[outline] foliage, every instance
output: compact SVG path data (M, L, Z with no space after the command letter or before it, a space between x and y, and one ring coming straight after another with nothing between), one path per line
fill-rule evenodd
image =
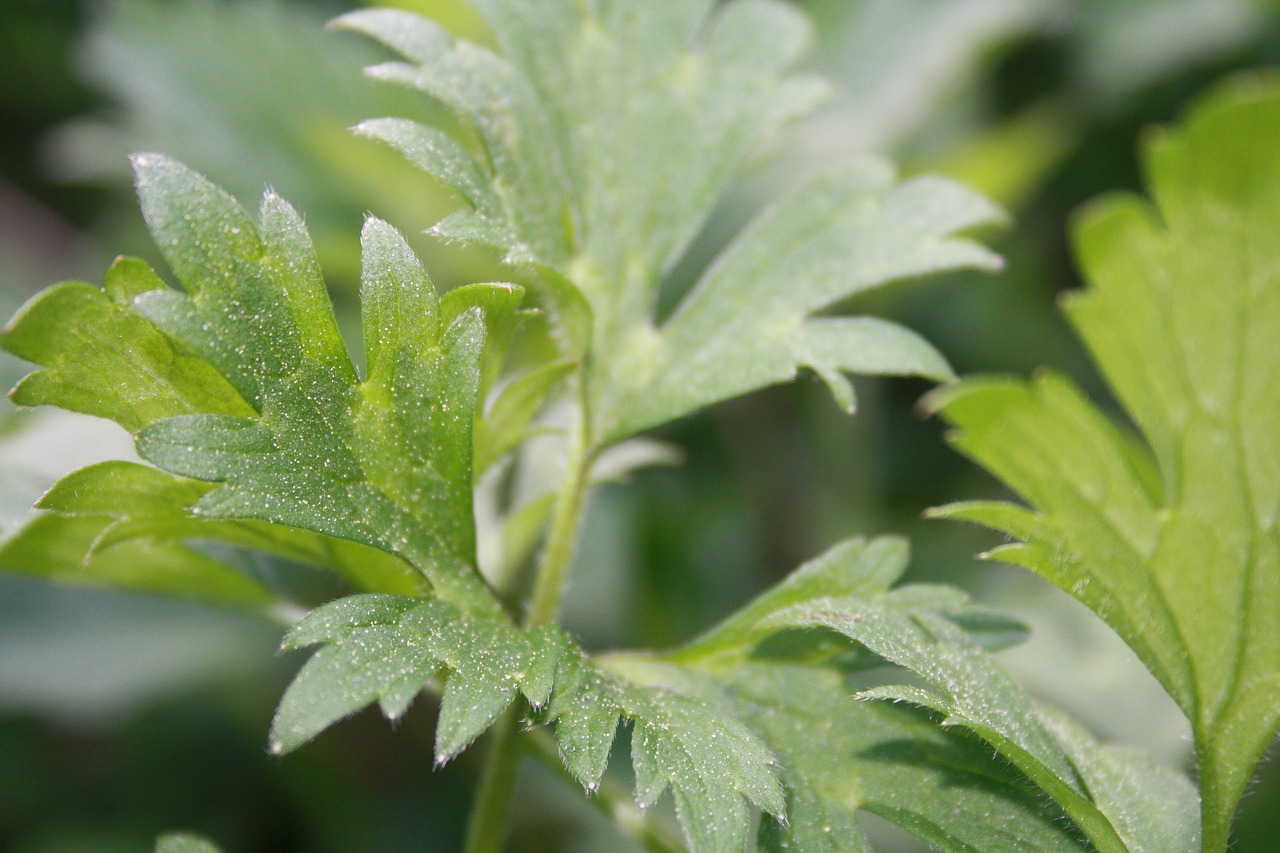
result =
M438 127L403 118L371 118L356 130L391 146L454 192L461 208L431 228L435 237L494 250L510 283L472 283L440 295L402 234L372 215L361 232L361 354L343 338L303 217L269 190L256 220L200 173L157 153L132 158L145 223L180 290L137 259L117 259L100 288L80 281L55 285L31 299L2 331L5 350L40 367L13 388L13 401L110 418L134 436L139 461L108 461L68 474L39 501L40 513L0 544L0 567L235 605L277 620L309 607L284 637L284 649L318 646L283 695L270 730L270 751L283 755L370 704L397 721L423 691L439 696L434 761L444 765L491 731L466 848L499 850L517 763L526 748L580 785L651 850L679 847L650 809L669 791L685 846L694 851L831 850L871 849L857 812L873 812L943 850L1197 850L1197 791L1183 776L1129 751L1102 745L1063 713L1035 704L990 653L1023 640L1025 629L943 584L900 583L908 551L898 538L846 539L691 642L668 652L591 652L558 623L589 492L625 459L654 459L635 436L810 370L853 412L852 373L952 379L946 360L920 336L890 321L838 311L856 295L920 275L1000 265L968 232L1003 218L983 196L942 176L900 178L877 160L807 180L747 223L667 311L663 292L752 155L826 93L825 85L792 69L810 39L805 17L776 0L608 2L476 0L500 53L402 10L350 12L334 24L375 38L403 59L371 67L370 76L421 91L452 115ZM993 525L1026 541L995 552L1044 574L1095 608L1141 656L1191 718L1199 752L1204 848L1219 851L1247 777L1277 728L1276 461L1276 289L1263 230L1276 203L1269 135L1280 115L1271 80L1219 95L1151 154L1162 223L1135 202L1111 202L1080 228L1080 253L1096 284L1069 311L1151 447L1110 425L1061 380L969 380L936 393L935 403L962 431L956 443L1036 505L958 504L941 512ZM329 570L345 588L317 606L237 564L246 549ZM627 821L606 772L620 733L630 752L638 817ZM523 494L510 484L548 453L563 480ZM501 567L482 559L483 534L510 544ZM208 850L195 836L166 836L159 851ZM477 500L487 483L496 508L477 530ZM1267 182L1244 177L1240 162L1266 170ZM1209 273L1223 281L1211 299L1200 284Z

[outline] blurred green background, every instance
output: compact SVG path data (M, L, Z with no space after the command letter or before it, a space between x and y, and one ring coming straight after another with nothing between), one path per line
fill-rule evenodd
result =
M970 181L1009 208L1011 225L987 237L1008 259L1003 274L925 280L860 302L925 333L962 373L1064 368L1103 402L1108 396L1054 308L1056 294L1078 285L1067 237L1072 210L1102 192L1141 188L1134 147L1145 126L1174 119L1194 97L1226 75L1280 63L1280 13L1267 3L1230 0L806 0L819 34L811 63L838 84L841 93L821 114L793 128L727 201L676 276L691 275L757 205L802 174L873 153L892 157L906 173L940 170ZM264 737L275 701L301 657L276 655L280 627L184 604L0 575L0 850L24 853L144 851L160 831L180 828L205 833L231 851L443 851L457 849L477 761L469 754L439 772L430 766L433 708L422 700L396 731L367 711L285 760L267 757ZM341 312L353 314L360 221L370 211L415 234L452 209L450 195L386 150L346 132L359 119L390 114L443 120L423 99L363 80L358 70L379 54L355 37L325 32L322 22L351 4L244 0L0 0L0 312L6 316L39 287L67 277L96 280L116 253L156 260L129 187L127 153L155 149L185 161L251 205L269 184L306 215ZM832 542L854 534L903 533L914 541L914 577L956 583L1029 622L1035 638L1005 658L1036 694L1070 708L1101 734L1185 766L1189 737L1176 709L1118 641L1082 607L1027 575L971 559L994 541L976 529L920 519L922 509L954 499L998 494L998 486L944 447L939 423L921 417L914 406L927 385L907 380L859 381L860 412L851 419L838 412L820 383L806 379L730 403L661 431L683 451L682 465L644 471L595 495L568 604L567 625L590 647L669 645L689 637ZM5 405L0 411L0 536L20 525L31 503L58 475L92 461L131 454L127 437L110 423ZM531 765L517 797L513 851L632 850L572 789ZM1271 761L1245 801L1234 851L1264 853L1280 845L1280 769ZM491 258L418 239L416 246L443 287L500 276ZM457 0L397 4L430 12L460 33L483 39L483 25ZM877 821L877 837L885 850L923 849ZM0 381L11 384L25 368L0 360Z

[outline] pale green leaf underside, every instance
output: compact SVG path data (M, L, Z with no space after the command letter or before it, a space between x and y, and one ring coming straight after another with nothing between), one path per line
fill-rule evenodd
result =
M969 853L976 850L1081 851L1085 848L1052 807L1011 766L993 760L989 747L941 727L905 706L857 701L838 671L820 667L774 663L745 663L716 675L742 718L758 730L779 758L788 795L786 825L764 817L759 833L762 852L859 853L872 850L858 824L859 809L889 820L941 850Z
M955 444L1030 502L1032 510L997 504L961 504L939 512L1005 530L1023 543L1000 548L993 555L1040 573L1093 608L1132 646L1193 722L1204 809L1205 849L1224 850L1231 816L1257 760L1280 726L1280 348L1280 247L1273 232L1280 212L1280 84L1266 77L1236 82L1205 100L1180 127L1152 136L1144 150L1155 206L1131 197L1107 199L1087 213L1076 232L1077 251L1091 287L1068 302L1067 312L1145 440L1144 446L1110 424L1065 380L1049 375L1027 384L1010 380L972 380L938 397L944 416L958 427Z
M873 601L845 598L820 599L779 612L765 624L776 627L821 627L840 632L884 658L902 666L924 679L932 689L907 686L889 686L864 691L861 698L903 701L928 707L944 715L945 725L966 727L987 741L1054 799L1098 850L1119 853L1126 851L1197 851L1199 847L1197 795L1186 778L1150 762L1106 750L1063 721L1059 729L1073 746L1067 750L1011 676L993 659L969 642L957 625L934 614L902 608L895 600L912 589L906 586ZM1095 799L1097 791L1110 792L1123 785L1126 796Z
M80 284L61 285L34 298L4 330L4 347L45 367L19 385L13 396L25 404L54 404L115 419L136 434L141 456L170 473L219 484L202 492L186 485L191 502L171 507L177 515L270 522L369 545L405 560L428 578L437 593L472 611L496 613L499 608L475 572L475 536L472 512L472 425L476 411L484 328L514 310L520 291L505 285L475 285L443 303L398 232L372 217L364 227L362 296L367 377L358 378L339 333L301 217L279 197L268 191L257 224L228 195L186 167L157 155L139 155L134 162L142 210L153 237L185 291L172 290L139 261L119 261L108 274L105 292ZM103 392L95 403L85 373L96 374Z
M397 118L363 122L359 132L388 143L454 189L466 207L432 229L440 236L495 246L514 262L533 263L583 293L595 317L588 388L593 414L593 442L607 444L726 399L793 378L803 368L820 375L842 406L852 410L855 395L844 373L917 375L941 381L951 375L943 358L916 334L874 318L813 317L824 308L870 288L939 271L996 265L994 255L956 234L1000 218L991 203L947 180L923 177L898 185L891 169L880 163L816 180L756 219L713 266L668 322L655 327L656 290L703 224L748 155L791 117L809 108L823 88L812 79L788 71L808 42L808 24L796 10L774 0L739 0L716 7L711 2L655 2L592 7L564 0L531 3L489 0L480 4L504 55L454 39L432 23L404 12L362 11L341 17L337 25L375 37L409 60L371 68L373 76L415 87L451 105L475 130L475 139L462 139Z
M919 648L922 657L953 651L918 626L925 624L980 656L977 644L1006 643L1018 633L1013 623L972 606L962 591L924 584L889 589L907 567L908 548L902 539L885 537L872 540L854 539L836 545L688 646L664 656L665 660L714 679L740 717L758 730L779 756L788 793L788 822L762 822L761 842L766 850L844 851L869 849L856 820L859 808L875 812L945 850L1002 849L1075 850L1081 847L1063 827L1058 813L1027 787L1024 778L1009 766L992 765L989 752L968 739L938 729L932 721L898 708L880 708L856 701L841 675L850 659L823 659L816 631L807 630L811 644L775 645L781 631L824 626L840 630L839 620L821 615L838 612L869 624L880 644L867 644L883 656L885 643ZM1073 779L1073 767L1047 742L1042 749L1060 775ZM1038 726L1035 733L1046 743L1050 737ZM632 667L654 666L641 659ZM840 648L827 645L827 656Z
M869 540L859 537L842 542L794 570L788 577L693 641L665 656L668 660L705 666L716 660L736 661L760 639L760 624L793 606L828 597L846 597L871 600L884 594L902 575L909 561L909 544L899 537L885 536ZM1023 641L1027 630L1020 623L970 605L966 595L949 587L916 585L896 594L896 602L906 607L939 610L952 622L966 631L970 641L991 648L1002 648Z

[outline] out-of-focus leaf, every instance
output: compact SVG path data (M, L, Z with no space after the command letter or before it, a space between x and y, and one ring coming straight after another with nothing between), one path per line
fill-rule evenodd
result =
M114 0L92 6L79 53L79 72L87 84L107 95L112 107L108 114L77 119L55 130L45 157L58 177L68 180L117 183L122 189L130 179L127 157L138 150L158 150L192 165L238 197L252 197L269 184L307 213L308 223L327 270L340 281L354 280L359 272L350 241L351 227L370 209L387 218L440 216L451 202L410 167L350 138L349 128L373 110L431 116L420 100L360 78L359 68L374 58L369 46L325 33L323 11L283 0L236 0L226 3Z
M115 591L55 586L5 571L0 577L0 706L6 715L32 715L69 722L78 728L115 724L156 703L171 702L174 697L214 685L243 684L247 686L273 682L279 675L272 669L270 652L280 636L277 624L227 609L225 600L218 609L155 596L126 595Z
M359 592L383 592L418 595L425 591L422 577L392 555L358 543L252 520L219 520L195 514L190 509L216 487L211 483L179 478L150 467L116 460L84 468L60 480L38 501L37 508L64 516L107 521L83 559L92 563L100 551L128 541L143 539L151 542L178 543L184 540L218 540L331 569Z
M40 577L61 583L115 586L136 591L165 594L213 604L261 608L273 603L274 597L262 585L198 551L174 542L151 543L143 541L125 542L104 550L96 546L112 525L108 518L44 515L36 518L0 543L0 569L17 574Z
M554 362L533 369L512 381L496 398L491 408L477 421L475 429L475 468L477 477L505 455L517 447L527 436L530 425L539 410L547 401L555 387L574 370L575 366L572 362Z
M203 837L187 834L168 834L161 836L157 839L155 853L222 853L218 847Z
M962 4L946 0L804 0L821 27L816 64L834 81L838 92L832 104L789 134L790 154L800 162L835 163L852 156L892 152L949 117L948 101L970 94L974 79L981 75L1000 46L1028 36L1062 16L1064 4L1056 0L968 0Z
M1129 197L1108 199L1087 213L1077 230L1077 250L1091 287L1068 303L1068 314L1141 434L1142 441L1103 417L1067 380L1052 374L1028 382L975 378L939 395L936 403L958 429L953 443L1028 500L1032 509L1005 503L967 503L941 509L938 514L980 522L1021 540L994 550L990 556L1027 567L1079 598L1119 632L1192 721L1202 795L1205 850L1225 850L1230 820L1253 767L1280 725L1280 455L1280 352L1274 331L1280 327L1280 262L1272 229L1280 209L1280 158L1271 142L1280 127L1280 84L1268 77L1237 81L1203 101L1179 127L1151 137L1144 152L1156 205Z
M1072 33L1074 69L1079 82L1093 101L1111 105L1196 63L1208 62L1240 49L1266 28L1266 14L1262 3L1245 0L1132 0L1126 3L1111 3L1106 0L1086 0L1072 6L1069 23Z

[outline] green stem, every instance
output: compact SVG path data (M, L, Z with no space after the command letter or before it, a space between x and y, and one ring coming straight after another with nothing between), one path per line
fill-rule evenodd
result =
M502 850L506 832L508 806L513 794L520 756L517 740L523 702L513 702L494 724L488 737L488 752L477 794L469 819L464 853L498 853Z
M594 455L588 446L588 424L584 405L572 434L563 487L559 494L547 539L536 574L533 593L523 624L527 630L555 621L559 611L590 482L590 469ZM508 808L513 792L520 756L520 733L521 703L516 702L496 721L487 738L489 749L469 823L464 853L500 853L505 835Z
M588 427L585 409L573 431L563 486L559 494L544 550L534 583L534 588L524 622L525 629L533 629L554 621L558 617L590 481L590 470L594 454L588 446Z

